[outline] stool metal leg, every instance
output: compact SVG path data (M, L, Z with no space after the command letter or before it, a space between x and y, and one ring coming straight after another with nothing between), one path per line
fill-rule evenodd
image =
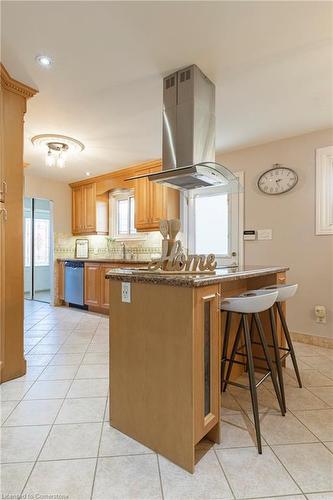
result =
M287 410L286 407L286 401L285 396L283 376L281 359L280 358L280 354L278 341L273 306L269 310L270 321L272 336L273 345L274 351L275 361L280 389L281 398L283 405L285 414Z
M267 342L265 336L261 321L258 313L254 314L256 324L258 331L262 347L263 347L264 355L269 369L271 373L271 377L275 392L277 397L281 412L283 416L285 415L284 406L281 397L279 387L277 381L274 367L271 358Z
M248 362L248 372L249 382L252 404L256 434L258 451L259 454L262 454L262 450L260 428L257 393L255 375L253 358L252 351L252 347L250 333L248 322L246 315L242 315L242 319L244 330L245 343Z
M279 315L282 325L288 346L292 360L293 365L297 379L299 387L302 388L302 383L301 378L298 367L296 357L291 338L287 324L283 312L282 307L280 302L276 302L276 304Z
M252 344L254 333L254 314L251 314L250 327L250 336L251 342ZM246 360L246 364L245 371L248 372L248 360Z
M232 313L228 310L226 318L225 331L222 348L221 372L221 389L222 391L224 380L225 367L226 363L227 353L229 341L231 324Z
M227 372L225 379L225 380L222 381L222 391L225 392L230 376L233 364L240 341L241 337L242 327L242 319L244 315L242 313L241 317L237 332L233 346L231 354L229 361Z

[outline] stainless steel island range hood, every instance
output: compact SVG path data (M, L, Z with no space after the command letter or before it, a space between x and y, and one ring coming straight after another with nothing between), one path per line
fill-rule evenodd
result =
M170 187L185 191L212 186L225 186L225 190L230 192L239 190L237 177L225 167L215 162L215 86L202 72L195 64L175 72L163 79L163 141L162 168L161 172L136 177L148 177L150 181L161 183Z

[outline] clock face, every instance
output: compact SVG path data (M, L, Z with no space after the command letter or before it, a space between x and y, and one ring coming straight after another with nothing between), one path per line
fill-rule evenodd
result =
M298 181L298 177L295 171L289 168L277 166L265 172L259 177L258 182L258 188L264 193L270 195L277 195L288 192L296 185Z

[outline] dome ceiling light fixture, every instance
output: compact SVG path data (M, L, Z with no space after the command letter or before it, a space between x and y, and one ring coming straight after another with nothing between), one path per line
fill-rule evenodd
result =
M48 167L52 167L55 166L59 168L64 168L66 159L68 155L78 153L84 150L84 144L73 138L67 136L56 134L42 134L32 137L31 141L34 146L41 149L45 152L45 162Z

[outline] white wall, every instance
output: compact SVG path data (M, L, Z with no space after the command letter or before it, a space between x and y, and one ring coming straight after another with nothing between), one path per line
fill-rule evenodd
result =
M245 263L261 265L278 264L291 266L287 281L299 283L299 290L296 297L288 303L288 319L291 330L320 336L333 337L333 235L315 236L315 149L333 144L333 128L228 153L217 155L217 161L234 171L245 171L245 220L244 229L261 229L272 228L274 238L270 241L255 241L245 242ZM299 177L298 185L289 193L277 196L269 196L259 193L256 184L257 178L262 172L272 167L273 163L281 163L296 170ZM314 308L316 304L325 305L327 309L327 325L315 323Z
M25 188L24 195L29 197L42 198L53 201L54 227L54 233L71 233L71 190L68 184L29 174L28 169L25 173Z

